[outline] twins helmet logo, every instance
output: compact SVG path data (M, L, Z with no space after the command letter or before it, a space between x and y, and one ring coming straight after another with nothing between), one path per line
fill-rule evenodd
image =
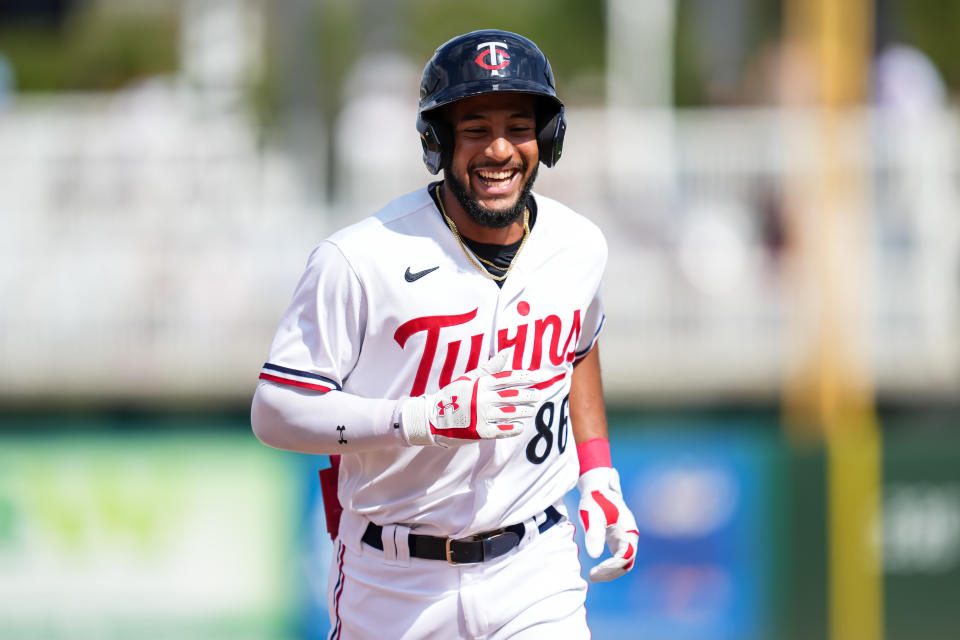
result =
M506 50L508 48L506 43L502 42L487 42L477 45L477 49L483 49L475 59L475 63L483 68L490 70L492 75L496 76L500 75L499 71L510 65L510 57Z
M450 409L456 411L460 408L457 402L457 396L452 396L449 402L445 403L442 401L438 402L437 406L439 410L438 416L442 416L445 415L445 410Z

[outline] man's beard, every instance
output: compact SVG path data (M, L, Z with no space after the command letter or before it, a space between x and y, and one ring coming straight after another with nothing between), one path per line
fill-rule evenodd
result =
M514 206L506 210L498 211L489 209L481 205L478 200L471 195L466 185L462 182L448 168L444 173L444 178L461 207L473 221L482 226L490 228L504 228L520 219L527 205L527 201L536 178L539 166L537 166L526 181Z

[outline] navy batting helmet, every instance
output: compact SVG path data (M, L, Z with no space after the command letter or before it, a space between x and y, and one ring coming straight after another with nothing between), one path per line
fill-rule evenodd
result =
M439 47L424 69L421 80L417 129L420 134L424 153L423 158L428 170L434 175L448 162L453 146L452 128L436 114L438 109L459 99L495 92L519 92L538 96L537 133L540 161L550 168L560 159L566 124L563 104L556 94L552 70L548 60L533 42L517 34L500 30L479 30L453 38Z

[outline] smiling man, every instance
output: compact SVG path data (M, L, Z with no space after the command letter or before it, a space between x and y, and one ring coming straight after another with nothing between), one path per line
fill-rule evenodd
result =
M532 41L511 32L488 30L461 35L440 46L422 73L418 126L427 170L444 178L390 203L374 215L336 233L317 245L276 333L253 400L251 423L262 443L279 448L331 456L332 468L322 472L328 524L336 543L329 583L330 638L566 638L589 639L584 606L586 587L563 497L577 485L587 552L596 559L607 544L612 555L588 571L592 581L612 580L632 569L638 538L636 523L623 500L608 441L597 342L604 321L601 282L608 250L598 227L560 203L531 191L540 165L553 166L560 158L566 123L548 60Z
M445 183L449 185L449 194L444 190L444 205L455 221L459 220L468 237L484 236L496 241L503 234L491 233L487 229L504 229L520 221L537 173L539 154L536 137L536 101L532 95L519 93L492 93L463 99L450 105L443 116L452 126L456 141L450 166L445 169ZM523 236L522 226L511 235Z

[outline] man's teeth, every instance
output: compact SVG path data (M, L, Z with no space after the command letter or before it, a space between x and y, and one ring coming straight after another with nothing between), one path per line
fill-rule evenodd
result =
M513 170L503 170L501 171L478 171L478 175L484 180L489 182L500 181L504 181L509 179L513 176L514 172Z

